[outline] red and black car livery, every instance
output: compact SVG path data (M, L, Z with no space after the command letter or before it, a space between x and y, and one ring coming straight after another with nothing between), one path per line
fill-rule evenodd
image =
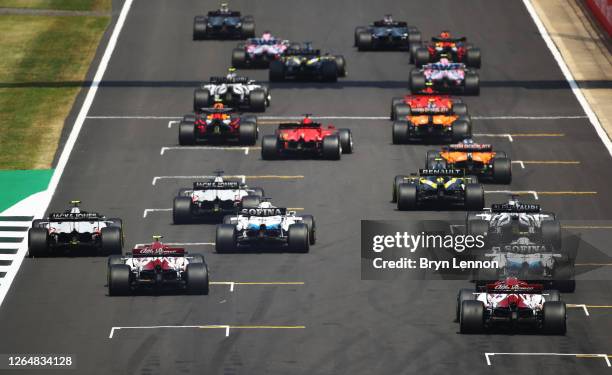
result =
M257 116L249 115L240 116L236 114L232 108L226 108L220 103L216 103L213 108L203 108L194 114L184 116L183 120L179 123L179 145L192 145L198 143L218 143L233 142L245 145L254 145L257 140L259 131L257 123Z

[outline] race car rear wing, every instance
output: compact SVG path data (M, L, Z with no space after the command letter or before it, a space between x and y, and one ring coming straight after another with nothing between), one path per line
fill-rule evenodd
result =
M227 108L201 108L200 111L201 113L212 114L225 114L230 113L235 111L233 110L235 109L226 107Z
M456 38L448 38L446 39L434 36L434 37L431 38L431 41L435 43L437 42L441 42L460 43L464 43L468 40L467 39L466 37Z
M490 283L485 286L485 290L487 293L502 294L541 294L543 290L543 285L541 284L515 285L511 286L504 284Z
M208 17L241 17L241 12L239 11L232 11L225 13L223 13L217 10L218 11L209 11L208 13Z
M245 84L250 82L250 79L247 77L237 77L231 78L220 76L212 76L214 77L210 77L209 82L212 84L230 84L232 83Z
M314 122L309 124L295 123L280 123L278 129L282 130L286 130L304 128L310 128L315 129L321 127L321 123L318 123Z
M322 54L321 53L320 49L292 49L290 48L285 51L285 56L299 56L312 57L319 56Z
M465 175L465 174L464 170L458 169L419 169L419 175L423 177L428 176L442 176L457 177L461 177Z
M173 248L169 247L154 249L150 247L137 247L132 250L132 256L135 257L182 257L186 255L186 252L184 248Z
M225 181L221 182L205 181L197 181L193 183L193 190L200 190L213 189L220 190L224 189L231 190L239 189L241 184L237 181Z
M408 26L406 22L402 21L398 21L390 23L385 23L385 22L381 20L382 21L376 21L371 25L374 27L381 27L400 28L405 28Z
M53 213L49 214L48 219L50 221L96 221L105 220L105 217L97 213L85 213Z
M492 152L492 144L466 144L458 143L460 144L455 144L443 147L449 151L468 152Z
M538 213L542 210L539 204L532 204L516 203L514 204L505 203L501 204L491 204L491 212L501 213L505 212L512 213Z
M282 208L275 207L271 208L244 208L240 210L239 214L245 216L255 216L259 217L276 216L283 216L287 214L287 208Z
M410 112L413 114L418 114L433 113L437 114L442 113L446 113L451 112L451 109L447 107L411 107Z

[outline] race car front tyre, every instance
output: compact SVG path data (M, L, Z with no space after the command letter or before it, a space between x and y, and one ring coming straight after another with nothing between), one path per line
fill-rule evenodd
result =
M28 233L28 253L30 257L42 257L48 255L49 251L49 245L48 232L46 228L32 227Z
M421 47L417 49L416 48L414 59L415 66L418 68L422 67L424 65L428 64L430 59L429 51L427 48Z
M464 119L460 118L452 124L452 141L458 143L466 139L471 138L472 134L471 127L469 123Z
M258 132L257 125L252 122L242 122L239 127L239 140L240 144L245 145L255 145L258 137Z
M236 250L236 226L229 224L221 224L217 225L216 232L216 236L215 245L217 253L227 253L232 252Z
M464 94L469 95L479 95L480 91L480 83L478 74L477 74L473 72L469 72L465 74L464 83Z
M564 302L558 301L553 301L549 302L544 302L543 307L543 318L542 327L545 332L549 334L564 335L566 332L566 306Z
M481 210L484 208L484 191L483 186L479 184L470 183L465 186L465 208L472 211Z
M407 143L409 139L408 132L408 123L405 121L394 121L392 128L392 144L402 144Z
M411 107L406 104L402 102L403 103L396 104L392 112L393 112L395 117L393 120L396 121L407 121L407 116L411 116Z
M399 187L400 184L404 183L406 178L408 178L408 176L402 175L397 175L399 176L395 176L393 185L392 194L392 201L393 203L397 202L397 198Z
M455 115L462 116L468 116L468 109L466 104L464 103L459 103L455 101L454 100L452 107L452 111Z
M345 77L346 75L346 62L345 58L341 55L337 55L336 54L335 59L337 70L337 76L340 77Z
M414 184L400 183L398 187L397 196L397 209L401 211L414 210L417 208L417 188Z
M246 39L255 37L255 22L251 20L244 20L242 24L242 37Z
M309 241L310 245L314 245L316 242L316 225L314 217L311 215L302 215L302 222L307 225L309 234Z
M208 269L206 263L188 263L186 269L186 289L189 294L198 295L209 295L209 280Z
M247 67L247 58L246 53L244 49L236 48L232 51L232 67L238 69Z
M339 139L343 154L351 154L353 151L354 146L353 144L353 140L352 133L350 129L339 129L338 134Z
M305 253L309 252L309 229L307 225L302 223L298 223L289 225L287 238L288 244L290 251L301 253Z
M265 90L261 89L255 89L249 93L249 98L250 110L254 112L264 112L267 106L267 96Z
M511 163L510 159L506 158L501 158L495 157L492 162L493 166L493 179L495 183L502 184L510 184L512 180L512 176Z
M400 104L405 103L405 101L403 97L394 97L391 102L390 117L391 120L395 120L396 119L395 108Z
M409 59L410 63L414 63L415 58L417 50L422 47L422 42L418 42L420 43L411 43L410 48L410 55Z
M109 266L108 273L108 292L109 296L124 296L130 294L130 266L123 264L113 264Z
M408 39L410 45L415 44L420 44L422 40L422 37L420 32L416 30L409 30Z
M560 292L557 290L544 290L542 293L546 302L553 302L560 301Z
M341 149L340 140L338 136L334 135L330 135L323 138L322 144L322 155L323 159L330 160L339 160L341 156Z
M278 141L276 136L272 135L264 135L262 139L261 155L263 160L275 160L278 156Z
M246 209L257 208L261 202L261 197L254 195L247 195L242 198L241 203L241 207Z
M460 309L460 316L459 320L460 326L460 333L464 334L468 334L479 333L483 331L484 327L484 305L481 301L473 300L467 300L463 301Z
M189 122L181 122L179 125L179 145L191 145L195 144L195 133L194 124Z
M173 224L183 224L188 223L192 220L191 213L191 206L192 202L191 197L187 196L179 196L174 198L173 203Z
M460 318L460 314L461 308L463 301L472 300L476 300L475 292L474 289L469 289L465 288L460 290L457 296L456 313L455 322L459 322Z
M357 35L357 46L359 51L364 51L368 50L372 48L372 36L370 32L366 31L362 32Z
M426 88L426 81L425 77L423 73L417 70L413 70L410 74L410 88L412 93L418 93L422 91Z
M541 226L541 230L542 238L544 242L553 246L554 250L558 251L562 250L562 244L561 227L559 221L555 220L548 220L542 222Z
M211 97L210 92L206 89L195 89L194 92L193 109L195 113L200 112L202 108L208 108L212 105L210 101ZM195 115L193 120L195 122ZM184 117L184 121L186 120Z
M481 50L478 48L471 48L466 51L466 52L465 58L466 64L469 68L470 67L478 69L481 67Z
M193 36L193 40L199 40L206 39L207 23L207 21L205 17L199 16L195 16L194 19Z
M358 38L360 33L366 31L366 28L364 27L356 27L354 33L354 46L357 47L358 45Z
M338 68L335 60L328 60L322 62L320 67L321 71L321 79L326 82L336 82L338 77Z
M106 227L101 229L101 250L103 255L120 254L122 253L122 248L123 242L121 229L117 227Z

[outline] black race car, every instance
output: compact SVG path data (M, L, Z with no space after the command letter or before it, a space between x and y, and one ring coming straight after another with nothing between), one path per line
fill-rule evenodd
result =
M421 39L421 35L418 29L412 26L408 26L406 22L393 20L392 15L386 15L382 20L376 21L372 24L366 27L357 27L355 30L355 45L360 51L378 49L413 49L412 47L420 45Z
M218 10L208 12L207 16L195 16L194 20L193 35L193 40L212 39L245 39L255 36L255 24L252 16L242 16L240 12L236 11L231 11L226 3L222 3Z
M270 62L269 69L269 77L270 81L282 81L288 79L309 80L335 82L337 78L346 76L346 63L344 57L340 55L322 55L320 49L313 49L309 43L305 43L304 47L293 49L288 49L283 56L276 60Z
M179 125L179 145L192 145L198 143L223 143L232 142L244 145L253 145L257 142L258 134L257 117L250 115L238 116L232 108L225 108L222 104L217 103L214 108L204 108L194 114L185 115Z

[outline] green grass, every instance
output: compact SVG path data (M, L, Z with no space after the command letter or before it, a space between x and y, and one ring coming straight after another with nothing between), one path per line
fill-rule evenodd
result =
M56 150L65 119L69 112L97 48L100 39L109 21L109 17L62 17L5 15L0 17L0 26L3 36L0 40L0 50L2 54L0 61L0 151L0 169L46 169L50 167Z
M111 0L0 0L0 7L15 8L47 9L58 10L68 10L91 11L107 11L111 9Z

